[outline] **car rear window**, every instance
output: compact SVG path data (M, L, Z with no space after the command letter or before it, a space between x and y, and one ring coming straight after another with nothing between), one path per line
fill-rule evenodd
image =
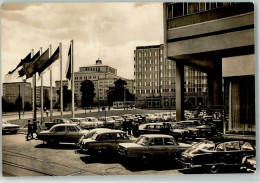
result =
M254 147L248 142L242 142L241 145L241 150L247 151L248 150L254 150Z
M239 142L226 142L225 145L226 151L236 151L240 150L239 146Z
M152 139L149 145L152 145L150 146L155 145L153 146L159 145L163 145L163 138L156 138Z
M176 145L176 144L173 138L164 138L164 144L167 145Z

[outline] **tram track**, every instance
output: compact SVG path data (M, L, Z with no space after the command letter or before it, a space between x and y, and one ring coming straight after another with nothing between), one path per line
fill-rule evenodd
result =
M101 173L100 172L87 170L72 166L63 164L61 163L50 161L43 160L36 157L27 155L20 153L10 151L6 150L2 150L3 154L10 156L27 159L35 161L42 162L49 164L56 165L61 167L68 168L76 171L63 176L69 176L78 175L82 173L89 173L95 175L105 175ZM30 171L39 173L44 175L53 176L58 176L58 175L50 173L33 168L22 165L12 162L6 160L2 160L3 164L4 164L18 168L23 169ZM5 172L8 174L11 174L7 172Z

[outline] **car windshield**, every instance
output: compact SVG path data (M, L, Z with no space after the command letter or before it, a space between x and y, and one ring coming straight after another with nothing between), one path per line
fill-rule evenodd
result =
M109 121L114 120L112 118L108 117L107 116L106 120Z
M91 139L96 140L99 134L98 133L94 133L94 134L91 138Z
M145 146L146 144L149 139L149 138L142 136L140 137L138 138L140 139L136 139L138 140L134 143L138 143L137 144Z
M6 121L4 121L3 124L10 124L10 122Z
M84 130L78 125L76 126L74 127L79 131Z
M187 153L194 154L198 154L212 151L214 150L215 144L212 142L200 142L202 143L198 143L194 145L185 151Z

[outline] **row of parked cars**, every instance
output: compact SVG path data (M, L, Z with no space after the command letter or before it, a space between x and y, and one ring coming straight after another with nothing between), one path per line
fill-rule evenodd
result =
M65 123L63 124L54 125L51 129L38 132L37 139L42 140L51 145L54 145L60 142L66 142L75 143L77 148L76 152L90 155L91 156L103 155L109 153L113 153L119 155L124 160L134 159L146 163L152 162L153 159L160 158L166 158L172 161L172 163L177 163L182 166L185 170L201 169L205 172L217 173L227 167L231 167L242 168L253 171L256 165L252 164L256 151L255 147L251 142L245 141L237 141L217 142L205 140L190 144L186 143L182 143L172 136L163 134L143 134L138 138L136 139L128 135L123 131L115 129L103 128L97 128L89 130L85 130L76 124Z

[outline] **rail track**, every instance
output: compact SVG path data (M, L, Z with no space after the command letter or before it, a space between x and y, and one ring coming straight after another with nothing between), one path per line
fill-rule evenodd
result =
M27 155L20 153L10 151L6 150L3 150L3 155L17 157L25 159L30 160L47 163L47 164L56 165L61 167L68 168L74 170L74 172L66 175L61 175L64 176L73 176L78 175L82 173L89 173L93 175L105 175L97 171L92 171L68 165L63 164L61 163L40 159L36 157ZM39 174L43 176L62 176L57 174L51 173L44 171L31 167L23 165L20 164L15 162L9 161L3 159L2 161L3 165L6 165L14 167L20 169L22 169ZM8 172L3 169L3 173L4 173L9 176L18 176L14 174L16 173L15 172L11 172L13 173Z

